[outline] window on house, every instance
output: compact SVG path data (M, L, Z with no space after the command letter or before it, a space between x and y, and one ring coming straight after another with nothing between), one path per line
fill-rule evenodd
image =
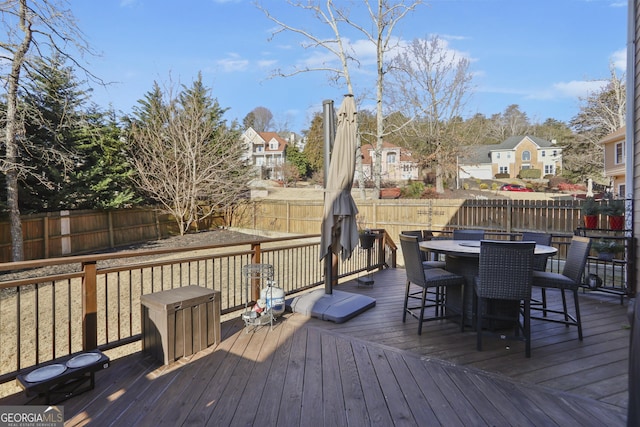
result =
M616 164L620 164L624 163L625 160L624 155L624 144L625 143L621 142L615 145L615 162Z
M270 149L273 150L277 150L278 148L278 143L276 142L271 142L270 145Z
M507 158L510 159L511 157L511 153L507 153Z
M396 153L391 152L393 153L387 153L387 163L389 164L396 163Z
M522 161L531 161L531 155L530 151L523 151L522 154Z
M545 165L544 168L544 174L547 175L553 175L554 173L554 165Z
M555 150L553 150L552 155L552 156L556 157L554 156L557 156L557 151Z
M541 157L545 157L546 155L546 153L543 149L541 152Z
M502 174L507 174L509 173L508 168L508 166L500 166L499 169L499 173Z
M500 159L500 153L495 153L495 157L496 159Z
M263 152L263 146L258 146L256 150L257 153L259 153Z
M620 184L618 187L618 196L621 197L626 197L626 188L625 184Z

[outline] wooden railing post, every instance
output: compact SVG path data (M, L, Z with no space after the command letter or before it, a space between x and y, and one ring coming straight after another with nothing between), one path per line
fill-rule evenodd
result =
M252 278L251 287L251 296L253 301L257 301L260 297L260 278ZM261 248L260 243L251 243L251 249L253 253L252 256L252 263L257 264L261 263Z
M97 348L97 289L96 266L96 261L91 262L83 262L82 265L84 273L82 284L82 309L83 321L82 325L83 349L85 351Z

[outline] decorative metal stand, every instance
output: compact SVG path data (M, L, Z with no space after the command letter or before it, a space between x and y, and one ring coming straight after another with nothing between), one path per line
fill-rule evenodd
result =
M266 303L273 300L274 284L273 280L274 276L274 267L269 264L249 264L242 267L242 273L245 284L245 309L242 314L242 318L245 324L245 334L251 330L255 331L258 327L269 324L271 329L276 316L273 307ZM261 298L251 306L251 290L254 286L258 286L261 291Z

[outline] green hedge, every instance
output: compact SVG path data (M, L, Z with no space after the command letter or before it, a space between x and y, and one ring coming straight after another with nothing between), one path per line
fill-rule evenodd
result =
M542 174L540 169L524 169L520 171L519 176L522 179L539 179L542 175Z

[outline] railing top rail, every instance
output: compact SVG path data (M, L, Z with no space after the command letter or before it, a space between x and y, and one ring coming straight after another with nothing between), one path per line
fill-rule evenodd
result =
M128 250L113 252L104 252L95 254L77 255L72 256L4 263L0 263L0 271L11 271L34 268L63 264L84 263L94 263L99 261L155 255L161 255L171 253L204 250L220 248L228 248L233 246L252 245L256 245L309 238L318 238L321 234L313 234L309 235L302 235L279 237L263 237L252 239L248 239L232 243L227 242L208 245L191 246L182 248L149 249L143 250Z

